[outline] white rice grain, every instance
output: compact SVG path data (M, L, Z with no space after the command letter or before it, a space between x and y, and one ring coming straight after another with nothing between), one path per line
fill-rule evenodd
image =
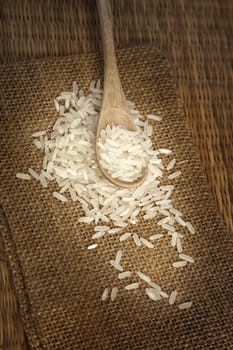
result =
M187 261L183 260L184 261L180 261L174 262L173 261L172 266L176 268L183 267L187 265Z
M184 227L186 226L186 224L184 220L179 216L175 215L175 219L177 222L179 224Z
M94 219L93 217L81 217L77 220L81 223L85 223L88 224L92 222ZM62 197L66 199L61 199L60 195L58 199L62 200L63 201L67 201L66 197L62 196ZM55 195L54 195L55 197L57 196Z
M154 241L152 240L157 240L164 237L164 235L162 234L154 234L150 236L149 235L149 240Z
M192 305L193 304L190 300L189 302L185 302L178 305L178 307L180 310L189 309Z
M124 241L129 238L132 234L131 232L127 232L125 233L122 235L121 235L119 239L121 242Z
M190 222L187 221L185 224L188 230L191 234L195 234L195 230L193 226Z
M122 250L118 250L116 254L115 261L118 265L119 264L122 257L122 252L123 254Z
M152 300L155 301L157 301L161 299L161 297L157 290L156 290L152 288L145 288L145 292L148 297Z
M141 241L139 237L136 233L133 233L133 236L132 236L136 245L140 247L141 245Z
M168 155L168 154L172 153L172 151L168 149L164 148L161 148L157 150L162 154Z
M31 168L28 168L28 171L31 176L35 178L35 179L40 181L40 175Z
M34 145L39 149L43 148L42 147L42 145L40 141L36 139L34 140L33 141Z
M183 216L183 214L178 210L172 207L172 208L169 209L169 211L177 217L178 216Z
M105 288L102 294L101 299L102 301L106 301L108 297L109 293L109 288Z
M123 272L123 267L118 263L114 260L110 260L109 263L117 270L121 272Z
M45 178L42 173L41 175L40 173L40 181L43 187L46 188L48 186Z
M58 102L55 98L54 100L54 105L57 112L61 111L60 110L60 107Z
M117 287L113 287L111 293L111 301L115 301L115 300L117 296L118 288Z
M162 227L166 230L171 232L175 232L175 227L166 223L161 225L163 226Z
M103 231L101 232L97 232L92 235L92 239L98 239L104 236L105 234L105 232Z
M139 287L139 283L135 282L136 283L132 283L125 286L125 289L129 291L130 290L138 289Z
M176 231L172 233L171 245L172 247L176 247L177 243L177 237L178 235Z
M151 281L147 283L149 284L149 285L158 292L162 291L161 290L161 287L156 283L152 281Z
M66 202L67 200L67 198L63 195L57 192L53 192L53 196L59 200L63 202Z
M168 294L161 290L160 289L159 293L161 297L165 298L169 298L169 295Z
M176 178L180 176L181 175L181 171L179 171L181 170L177 171L173 173L168 175L168 179L170 179L171 180Z
M107 226L96 226L94 229L95 232L105 232L109 230L109 227Z
M168 301L170 305L174 304L175 300L177 296L177 290L175 290L171 292L170 296Z
M119 273L118 276L119 279L123 279L131 276L132 273L129 271L126 271Z
M167 171L168 171L172 170L176 162L176 159L174 158L168 163L167 167Z
M155 121L161 121L162 119L163 118L157 115L150 114L146 116L148 117L146 118L148 118Z
M139 277L139 278L148 283L152 282L151 281L150 277L139 271L136 272L136 273Z
M16 175L16 179L17 178L24 180L30 180L31 178L32 177L28 174L22 173L17 173Z
M112 234L120 232L122 230L119 228L114 228L109 230L108 229L108 233Z
M35 138L46 135L46 131L36 131L38 132L34 132L32 135L32 137L36 137Z
M97 248L98 245L95 243L90 245L86 248L89 250L91 250Z
M141 242L147 247L151 249L155 248L154 247L154 245L146 239L142 237L140 237Z
M177 238L176 245L178 253L182 253L182 243L180 238Z
M183 253L179 254L179 258L185 261L192 263L194 263L194 259L192 257L185 254L181 254Z

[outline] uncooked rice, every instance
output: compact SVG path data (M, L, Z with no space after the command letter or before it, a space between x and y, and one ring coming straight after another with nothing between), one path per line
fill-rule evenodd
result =
M116 252L115 260L108 261L118 272L118 281L127 277L131 277L134 272L139 281L143 281L151 287L145 289L146 296L155 301L165 298L169 298L168 303L173 304L176 297L176 290L172 291L169 297L150 277L139 271L132 272L124 269L120 264L123 248L133 241L135 245L134 249L143 245L149 248L154 248L152 241L157 240L171 236L171 246L177 249L180 261L171 262L172 266L176 268L185 267L189 263L195 262L193 258L183 253L182 240L185 236L185 230L194 235L195 230L192 224L184 219L183 214L177 209L173 207L173 193L175 186L169 182L181 175L181 169L171 173L173 168L186 163L188 160L180 160L170 157L172 150L165 147L154 149L151 139L153 129L149 121L160 121L162 117L155 114L147 114L147 121L141 115L132 101L128 101L129 109L135 124L135 132L129 131L120 126L108 125L105 130L101 130L98 145L100 149L101 164L112 176L124 181L133 181L141 175L144 167L148 164L148 174L143 184L137 187L127 188L121 188L114 185L104 178L97 165L95 154L95 137L103 91L100 80L93 80L86 95L83 90L79 89L77 83L73 81L73 91L63 91L54 101L54 106L58 116L51 130L36 131L32 135L34 144L39 150L44 152L41 170L29 168L27 173L17 172L16 177L23 180L29 180L33 177L44 187L48 187L50 182L54 182L58 189L51 194L61 202L73 201L78 202L84 213L77 219L81 223L89 225L94 231L91 238L95 240L109 234L119 235L121 249ZM138 236L134 229L140 220L154 220L160 232L152 234L145 238ZM124 288L128 291L139 288L139 282L129 283ZM114 286L111 290L111 300L115 301L119 287ZM109 286L103 290L101 300L107 300L110 290ZM179 309L189 308L193 302L186 302L178 305ZM92 250L98 247L98 243L91 243L86 249ZM178 233L180 226L182 234ZM161 180L166 179L166 184Z
M105 235L105 233L103 230L102 232L100 231L98 232L97 232L92 235L92 239L98 239Z
M155 121L161 121L162 119L162 117L157 115L150 114L146 116L148 117L146 118L148 118Z
M124 182L132 182L142 176L142 172L148 162L149 158L146 151L151 148L151 143L147 141L147 130L139 128L134 132L117 125L110 125L100 131L100 137L97 143L99 149L100 165L110 174L112 178L116 178Z
M90 245L86 248L90 250L97 248L98 245L95 243Z
M136 273L139 277L139 278L148 283L152 282L151 281L150 277L139 271L136 272Z
M119 264L122 256L122 250L118 250L116 254L115 261L118 265Z
M175 300L177 296L177 290L175 290L171 292L169 299L169 303L170 305L174 304Z
M123 267L118 263L114 260L110 260L109 263L117 270L122 272L123 271Z
M174 262L173 261L172 266L176 268L183 267L187 265L187 261L183 260L184 261L180 261Z
M120 240L121 242L124 241L129 238L132 234L131 232L128 232L124 233L124 234L120 236Z
M101 296L102 301L103 301L107 300L109 293L109 288L105 288L102 294L102 298Z
M36 174L36 171L35 171L31 168L28 169L29 174L37 180L40 180L40 176L37 172Z
M179 171L181 170L177 171L173 173L168 175L168 179L171 179L169 180L174 179L181 175L181 171Z
M185 302L178 305L178 308L181 310L188 309L192 306L192 302L191 301L189 302Z
M195 234L195 230L191 223L189 222L187 222L185 223L188 230L191 234Z
M182 253L182 246L181 239L179 238L177 238L176 245L178 253Z
M66 202L67 200L67 198L63 195L57 192L53 192L53 196L63 202Z
M17 172L16 177L23 180L30 180L31 178L32 177L28 174L22 173L18 173Z
M176 161L176 159L174 158L168 163L167 167L167 171L168 171L172 170L175 165Z
M111 293L111 300L114 301L115 300L117 296L118 288L117 287L113 287Z
M141 242L147 247L151 249L155 248L154 247L154 245L146 239L142 237L140 237Z
M140 247L142 245L141 242L140 238L139 237L135 232L132 237L133 237L135 244Z
M164 237L164 235L162 234L154 234L150 236L149 235L149 239L153 241L153 240L157 240Z
M148 283L151 287L159 292L160 290L161 292L161 287L156 283L152 281L148 282Z
M168 294L161 290L160 289L159 293L161 297L165 298L169 298L169 295Z
M129 271L125 271L120 273L119 272L118 277L119 279L123 279L127 277L130 277L132 273Z
M161 297L157 290L156 290L152 288L145 288L145 292L148 297L152 300L155 301L157 301L161 299Z
M140 288L139 287L139 283L135 282L136 283L132 283L125 286L125 289L129 291L132 290Z
M181 254L183 253L179 254L179 258L188 262L189 262L193 263L194 261L194 259L192 257L185 254Z
M107 226L96 226L94 229L94 231L99 232L105 232L109 230L109 227Z

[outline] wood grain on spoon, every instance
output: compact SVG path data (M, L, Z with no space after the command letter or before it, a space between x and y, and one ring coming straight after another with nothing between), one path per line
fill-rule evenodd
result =
M98 9L101 28L104 58L104 87L102 103L96 135L96 155L98 166L105 177L114 184L121 187L133 187L138 186L144 182L148 170L147 167L142 169L142 176L131 182L125 182L113 177L101 166L100 162L98 142L101 129L105 129L108 124L112 125L113 124L122 126L131 131L135 131L136 130L132 116L130 115L126 99L122 88L118 71L114 46L112 13L109 0L97 0Z

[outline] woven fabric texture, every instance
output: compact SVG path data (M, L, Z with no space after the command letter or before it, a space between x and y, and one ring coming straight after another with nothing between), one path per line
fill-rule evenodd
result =
M137 248L130 242L122 244L123 252L122 264L126 269L141 270L149 275L167 291L178 289L178 302L193 300L193 307L189 310L179 311L176 306L169 306L166 301L155 303L147 299L142 288L137 291L128 292L124 290L124 282L118 280L115 272L108 263L120 245L118 236L102 238L97 250L87 251L93 230L93 225L86 226L78 223L78 218L81 213L79 206L70 201L63 204L52 198L53 185L44 190L36 181L27 182L14 178L17 171L26 171L29 166L40 169L43 155L33 147L31 137L32 131L50 128L56 119L52 100L60 91L69 89L73 79L86 89L91 79L103 76L101 55L89 54L77 57L38 60L1 66L1 81L2 87L1 102L2 114L0 123L1 153L1 226L3 239L11 270L24 328L31 348L36 349L102 349L178 349L232 349L233 321L232 306L232 260L233 248L232 235L224 228L210 196L206 179L199 162L197 150L193 145L190 133L177 98L175 84L166 60L153 46L118 51L117 55L123 88L127 97L136 102L138 108L144 114L151 112L162 115L163 119L160 124L154 124L154 146L171 148L178 161L188 161L179 166L183 175L176 183L174 203L194 225L197 231L195 236L186 234L184 249L195 259L195 263L174 271L171 265L177 255L170 248L166 239L155 252L145 248ZM157 229L156 220L141 222L132 229L146 238ZM119 295L115 302L102 303L100 299L105 286L119 286Z

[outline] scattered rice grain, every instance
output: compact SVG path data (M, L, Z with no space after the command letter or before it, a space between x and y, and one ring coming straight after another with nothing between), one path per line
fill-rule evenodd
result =
M115 300L117 296L118 288L117 287L113 287L111 293L111 301L114 301Z
M177 290L175 290L171 292L169 299L169 303L170 305L174 304L175 300L177 296Z
M23 180L30 180L31 178L32 177L28 174L22 173L18 173L17 172L16 177Z
M118 276L119 279L123 279L131 276L132 273L129 271L126 271L119 273Z
M185 302L178 305L178 307L180 310L189 309L192 305L193 304L190 300L190 302Z
M187 265L187 261L183 260L184 261L180 261L174 262L173 261L172 266L176 268L183 267Z
M109 293L109 288L105 288L102 294L101 300L103 301L107 300Z
M129 291L130 290L138 289L139 287L139 283L135 282L137 283L132 283L125 286L125 289Z

